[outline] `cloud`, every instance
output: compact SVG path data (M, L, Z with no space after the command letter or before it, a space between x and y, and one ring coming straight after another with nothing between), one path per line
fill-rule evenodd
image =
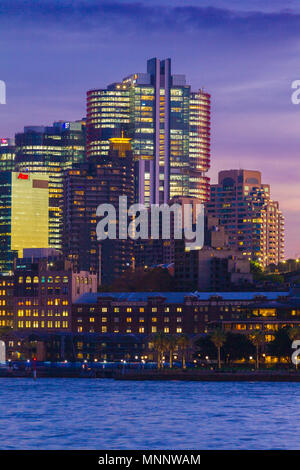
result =
M165 31L216 30L220 29L229 33L233 30L247 35L260 34L267 36L276 32L282 37L290 37L298 32L300 28L300 14L294 10L268 11L247 11L235 9L188 5L182 6L171 6L165 3L152 4L141 2L96 1L92 0L87 1L77 0L13 0L1 0L0 9L1 26L5 28L4 20L21 21L23 26L34 23L37 25L46 24L55 26L64 24L73 29L80 28L88 32L90 28L100 29L104 25L116 26L125 21L133 23L136 29L146 28L155 31ZM250 6L250 2L244 2L245 4Z
M299 177L300 106L293 106L290 99L292 79L300 79L299 55L300 51L300 20L299 1L261 0L117 0L0 0L0 32L1 78L7 82L8 98L6 106L0 107L0 125L2 135L10 136L27 124L46 124L59 119L77 119L85 114L85 93L88 88L103 87L132 73L145 71L146 59L154 56L173 58L173 73L184 73L193 89L204 86L212 95L212 168L210 175L214 181L220 169L242 167L262 170L263 181L271 184L273 198L279 200L287 215L291 244L296 248L297 242L295 227L300 217L297 213L300 196ZM298 10L294 8L298 1Z

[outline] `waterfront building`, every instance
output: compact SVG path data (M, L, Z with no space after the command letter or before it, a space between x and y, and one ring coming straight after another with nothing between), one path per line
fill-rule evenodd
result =
M79 360L109 360L113 361L128 360L155 360L156 356L151 349L151 340L156 333L172 334L179 338L183 334L189 336L191 347L204 334L209 334L216 328L221 328L228 332L250 335L257 330L264 332L266 345L273 340L278 329L300 327L300 296L297 290L278 292L173 292L102 293L90 292L90 282L82 282L84 294L78 296L76 272L74 278L75 284L71 283L70 270L65 265L62 271L58 265L45 269L40 263L40 270L35 267L17 270L14 280L14 321L16 326L7 339L10 357L21 358L15 354L19 351L28 354L28 343L35 350L33 354L38 354L40 360ZM89 277L89 273L79 274L79 278ZM73 304L71 302L70 290L72 290ZM66 286L70 289L66 295ZM62 276L59 281L55 276ZM26 280L27 275L32 278Z
M61 365L54 369L58 373L68 374L69 366L75 367L75 362L79 363L77 368L82 370L81 362L87 361L95 363L99 361L112 362L120 362L125 360L129 362L136 362L145 356L145 339L140 335L104 334L76 334L66 331L49 331L47 332L27 330L20 331L12 331L7 342L7 357L11 360L20 360L36 358L37 361L58 362L65 362L63 370ZM99 364L102 370L104 366Z
M72 329L74 333L87 333L142 335L150 336L160 332L167 334L185 334L193 337L207 332L228 322L232 325L244 325L247 314L251 323L251 330L262 320L266 330L271 329L269 319L273 319L278 328L281 312L276 313L271 307L272 302L284 302L286 315L281 323L286 326L289 317L289 325L300 324L300 304L298 298L298 307L295 309L295 299L292 292L239 292L166 292L108 293L86 294L77 299L73 305L72 318ZM237 326L232 328L238 331L246 328Z
M71 331L71 320L72 304L78 298L85 293L92 293L97 291L97 276L85 271L75 271L71 263L52 253L48 256L44 258L45 250L25 250L24 258L17 261L17 267L14 272L14 291L13 295L14 311L14 330L49 332Z
M132 141L132 147L135 163L136 180L135 191L135 200L148 205L152 203L167 203L173 196L194 196L205 202L209 197L209 179L206 174L210 166L210 95L202 90L192 92L183 75L173 75L171 71L171 59L161 60L154 58L147 61L147 73L133 73L121 81L108 86L107 89L95 89L87 92L87 156L101 159L107 155L109 148L109 139L120 135L121 128Z
M284 217L279 208L279 203L271 199L270 192L270 186L261 182L261 175L260 171L240 170L219 171L218 183L211 185L211 196L207 208L208 214L218 218L228 234L230 248L239 251L250 259L256 261L264 268L272 263L276 265L284 260Z
M67 122L64 121L54 122L53 126L26 126L23 133L19 133L15 135L16 148L15 169L24 172L46 173L49 177L49 238L47 246L57 249L62 249L62 216L61 201L63 189L63 171L72 167L79 162L83 162L85 158L85 121Z
M48 175L40 173L24 173L18 172L2 171L0 174L0 272L4 273L8 273L12 271L14 258L18 256L22 257L24 248L44 248L48 247L49 233L49 222L48 218L49 206L49 198Z
M107 284L131 267L133 263L133 241L128 237L124 239L119 239L119 196L126 196L128 208L134 201L134 176L133 163L130 139L123 137L110 138L110 152L100 160L96 157L90 157L86 163L78 166L72 170L66 170L64 177L63 220L63 250L65 257L72 261L76 268L98 273L99 284ZM115 225L117 238L115 240L107 239L102 241L97 239L96 227L101 218L96 215L97 207L101 204L109 204L113 205L116 211L116 216L109 223Z

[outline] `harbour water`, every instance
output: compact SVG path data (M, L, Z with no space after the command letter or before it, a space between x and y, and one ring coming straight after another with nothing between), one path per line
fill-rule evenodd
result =
M103 379L6 379L0 380L0 449L179 449L300 449L300 443L297 431L300 420L300 383L181 382L177 381L163 382L126 382Z

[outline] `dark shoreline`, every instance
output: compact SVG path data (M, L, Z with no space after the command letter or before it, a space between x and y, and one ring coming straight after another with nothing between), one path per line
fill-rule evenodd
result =
M114 376L115 380L122 380L143 381L147 380L156 381L170 381L174 380L185 381L222 382L300 382L300 374L291 372L245 372L214 372L188 373L183 372L173 373L154 373L150 374L136 373Z
M68 370L56 370L51 369L47 370L37 370L37 379L48 378L69 378L98 379L108 378L116 380L135 381L192 381L215 382L300 382L300 372L292 371L239 371L233 372L189 370L184 371L180 370L176 370L172 371L168 370L161 371L153 370L127 370L123 371L109 370L98 371L92 370L88 371ZM33 370L16 371L2 370L0 372L0 378L28 378L33 379Z

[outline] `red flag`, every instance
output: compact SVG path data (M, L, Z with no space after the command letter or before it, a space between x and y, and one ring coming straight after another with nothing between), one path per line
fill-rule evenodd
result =
M24 174L20 173L19 172L18 179L21 179L28 180L28 174Z

